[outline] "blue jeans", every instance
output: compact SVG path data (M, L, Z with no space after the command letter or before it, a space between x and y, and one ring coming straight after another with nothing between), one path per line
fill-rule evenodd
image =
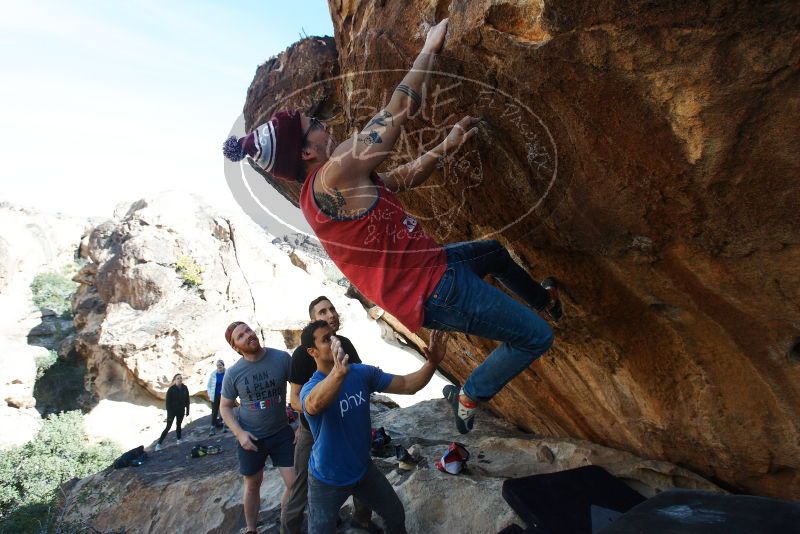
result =
M489 240L450 244L446 246L447 268L433 292L425 303L423 325L427 328L461 332L502 342L499 346L469 375L462 390L473 400L489 400L510 381L550 348L553 342L553 333L549 325L531 309L541 310L549 301L549 293L512 260L508 252L498 241ZM481 278L490 274L507 289L523 301L525 306Z
M308 478L308 534L334 534L336 530L336 520L339 510L349 496L353 495L383 518L386 527L386 531L390 534L405 534L405 515L402 503L391 485L383 475L370 460L368 469L363 478L354 485L348 486L335 486L323 483L309 473Z

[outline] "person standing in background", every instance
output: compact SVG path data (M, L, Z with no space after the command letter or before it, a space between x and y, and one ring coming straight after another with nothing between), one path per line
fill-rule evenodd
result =
M176 443L181 445L181 425L185 412L185 416L189 416L189 393L188 389L182 382L182 375L179 373L173 376L172 384L167 391L166 398L167 421L166 427L162 433L158 442L155 447L155 451L160 451L164 440L171 428L174 419L176 422Z
M225 429L221 418L219 414L220 400L223 380L225 373L225 362L221 359L216 361L216 369L210 373L207 382L207 391L209 399L212 404L212 408L210 428L210 435L214 435L219 428Z
M225 332L225 340L241 357L224 375L220 405L220 412L225 423L238 440L237 454L244 485L243 509L246 525L246 534L257 534L257 522L261 503L260 490L266 458L271 457L273 466L277 468L286 486L281 497L281 529L285 529L287 497L294 481L294 433L288 423L286 407L286 393L291 361L289 354L281 350L261 346L258 336L248 325L239 320L230 324ZM233 410L238 397L240 404L238 413Z

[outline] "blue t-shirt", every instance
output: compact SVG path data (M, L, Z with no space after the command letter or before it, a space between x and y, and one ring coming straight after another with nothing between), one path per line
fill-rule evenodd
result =
M216 374L215 391L215 393L214 398L219 397L222 389L222 386L225 372L223 371L222 373L218 372Z
M395 376L373 366L352 363L345 377L337 398L323 411L315 415L305 414L315 441L309 461L309 471L318 481L335 486L347 486L357 483L366 473L370 458L371 434L371 424L369 406L369 397L371 393L385 390ZM301 389L300 396L302 406L315 385L325 379L326 375L317 370Z

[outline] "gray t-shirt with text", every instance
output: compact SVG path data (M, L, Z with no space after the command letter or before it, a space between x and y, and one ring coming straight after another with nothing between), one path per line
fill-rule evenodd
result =
M291 358L287 352L265 347L265 354L259 361L252 362L242 358L227 370L223 379L222 396L231 400L240 399L237 421L242 428L260 439L275 434L288 424L286 409L286 392L291 363Z

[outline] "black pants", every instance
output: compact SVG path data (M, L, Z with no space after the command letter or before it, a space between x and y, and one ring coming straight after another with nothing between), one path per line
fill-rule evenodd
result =
M216 395L212 403L211 424L212 427L220 427L222 422L219 417L219 412L221 395Z
M181 439L181 425L184 415L183 411L175 413L168 411L167 414L167 420L166 427L162 433L158 443L162 444L164 440L171 428L174 420L176 420L177 425L176 428L176 433L177 439Z

